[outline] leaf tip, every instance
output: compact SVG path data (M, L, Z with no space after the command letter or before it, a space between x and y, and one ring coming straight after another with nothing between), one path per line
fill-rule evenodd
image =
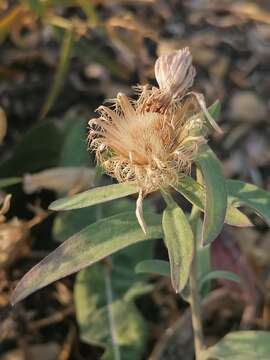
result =
M10 303L13 308L20 300L21 300L17 292L17 290L18 286L16 286L12 292L10 298Z
M171 268L171 283L174 290L176 294L179 294L181 292L182 288L181 284L179 280L179 276L176 276L179 274L180 270L178 268L178 270Z
M57 200L53 202L48 206L48 210L56 211L59 210L58 207L58 200Z

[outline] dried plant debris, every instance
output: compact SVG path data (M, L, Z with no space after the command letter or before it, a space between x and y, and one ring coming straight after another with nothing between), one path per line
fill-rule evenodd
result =
M2 143L7 131L7 121L6 116L4 111L0 106L0 144Z
M12 265L15 260L26 255L30 253L30 228L42 221L46 215L42 212L37 213L30 221L21 220L14 216L11 220L7 220L5 215L10 209L11 196L9 193L4 199L2 206L0 210L0 269L2 269Z
M58 167L42 171L38 173L32 174L25 174L23 180L23 188L26 194L31 194L38 191L42 189L47 189L55 191L61 194L70 193L68 194L73 194L77 192L82 191L94 186L94 183L96 175L96 170L84 167Z
M34 360L55 360L60 352L60 345L56 343L50 343L35 345L31 345L27 347L27 350L20 349L8 351L6 354L1 357L1 360L20 360L24 358L26 354Z

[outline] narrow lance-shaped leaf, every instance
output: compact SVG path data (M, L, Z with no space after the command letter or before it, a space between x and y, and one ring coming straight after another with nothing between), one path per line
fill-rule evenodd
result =
M227 207L225 219L225 223L232 226L241 227L251 227L254 225L253 224L248 217L231 202L229 201L227 205Z
M146 260L142 261L136 265L135 270L136 274L145 273L151 273L160 275L165 276L170 276L170 264L168 261L160 260L156 260L152 259L154 260Z
M171 272L171 277L172 285L175 291L178 292L182 291L188 281L191 263L193 258L194 250L194 239L191 227L186 217L181 208L177 206L177 205L168 193L162 192L162 194L167 204L167 206L163 213L162 223L164 235L164 240L168 250Z
M216 344L205 350L201 354L202 360L214 359L225 360L256 360L254 359L263 360L268 360L270 352L270 333L266 331L236 331L228 334Z
M68 239L27 273L18 284L12 295L12 303L14 304L23 299L35 291L61 278L78 271L127 246L149 239L162 237L161 220L160 216L152 213L147 214L147 234L143 233L138 224L133 212L124 212L111 217L100 220L95 223L88 226Z
M188 176L182 176L177 186L174 186L175 190L179 191L184 196L192 203L198 207L203 211L205 206L205 191L204 187L195 181L195 180ZM227 208L225 219L225 222L230 225L235 226L244 227L253 225L246 215L241 212L232 202L229 202ZM219 116L220 112L220 108L221 108L219 100L217 100L207 109L211 116L215 119Z
M246 183L236 180L228 180L227 185L229 200L239 206L246 206L252 209L264 219L270 227L270 193L252 184Z
M221 108L220 101L218 100L216 100L212 105L207 108L209 109L207 109L210 114L215 120L219 117Z
M206 192L205 213L202 234L202 245L206 245L212 242L219 234L223 226L225 218L227 205L227 197L226 182L222 172L221 164L211 149L207 145L203 145L199 154L196 160L196 163L199 167L203 175Z
M55 201L50 205L49 210L68 210L84 208L90 206L97 204L103 203L109 201L127 196L138 192L138 185L132 184L120 183L122 184L114 184L106 186L98 187L75 195L70 197L60 199Z
M223 279L238 283L242 282L241 281L240 277L238 275L228 271L218 270L214 270L216 271L211 271L203 276L199 281L199 287L201 290L203 286L209 281L217 279Z
M197 206L201 211L205 211L205 197L206 199L205 191L205 187L197 182L192 177L188 176L182 176L179 181L178 184L173 186L176 191L180 193L189 201L193 204ZM252 222L251 222L247 216L240 211L237 207L237 202L230 198L229 197L228 201L225 219L225 223L233 226L244 227L253 226Z
M17 184L22 182L22 178L18 177L13 177L9 178L5 178L1 179L0 177L0 189L6 187Z

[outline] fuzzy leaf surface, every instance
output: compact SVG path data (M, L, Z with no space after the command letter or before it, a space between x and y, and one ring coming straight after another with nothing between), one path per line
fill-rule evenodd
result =
M238 275L228 271L215 270L217 271L212 271L204 275L199 281L199 286L201 290L205 284L210 281L216 279L223 279L231 281L238 283L242 282L241 281L240 277Z
M205 212L202 233L202 239L201 244L206 245L212 242L219 234L224 224L227 206L227 195L226 182L222 172L221 164L211 149L207 145L203 145L199 154L196 160L196 163L199 167L202 173L204 180L206 193L205 208Z
M169 277L170 275L170 264L168 261L160 260L144 260L137 264L135 268L135 272L138 274L143 273L151 273Z
M187 283L190 271L190 268L194 252L194 239L191 227L183 211L171 198L166 200L167 206L163 212L162 223L164 235L164 241L167 247L170 261L171 277L172 285L175 291L179 292L184 289L184 288Z
M215 345L203 351L202 356L203 360L213 359L224 360L253 360L257 359L264 360L268 360L270 352L270 333L265 331L236 331L228 334Z
M35 291L57 280L82 269L123 248L141 241L162 237L161 216L154 214L147 214L147 235L143 233L138 224L133 212L126 212L107 218L98 221L88 226L68 239L27 273L18 284L12 295L12 302L13 304L23 299Z
M153 256L153 242L145 241L119 251L106 258L106 262L99 262L80 271L76 278L74 292L76 315L76 319L79 327L81 340L90 344L98 344L105 348L102 359L115 360L115 352L119 351L121 358L130 359L142 357L147 339L146 322L134 303L134 299L152 290L152 286L147 283L146 275L137 275L134 271L135 264L139 261ZM101 204L86 208L59 213L54 224L54 236L60 241L98 220L122 212L135 212L135 202L126 198L113 200L109 205ZM145 201L144 207L146 212L153 210L149 202Z
M121 183L105 186L97 187L75 195L70 197L60 199L53 202L49 207L50 210L70 210L83 208L97 204L103 203L109 201L127 196L138 192L138 186L134 184L128 184Z
M190 202L198 207L201 211L205 211L205 187L197 182L192 177L188 176L183 176L177 185L174 185L174 189L180 193ZM240 211L237 207L237 203L231 198L229 198L227 206L225 219L225 223L233 226L244 227L253 226L252 222L251 222L247 216Z

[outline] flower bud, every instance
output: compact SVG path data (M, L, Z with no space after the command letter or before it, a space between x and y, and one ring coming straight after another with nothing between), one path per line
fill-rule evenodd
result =
M192 57L188 48L187 47L183 49L175 51L167 55L163 55L158 58L155 64L155 76L161 91L168 96L174 99L180 97L185 94L188 89L192 86L195 75L196 74L195 69L192 65Z

